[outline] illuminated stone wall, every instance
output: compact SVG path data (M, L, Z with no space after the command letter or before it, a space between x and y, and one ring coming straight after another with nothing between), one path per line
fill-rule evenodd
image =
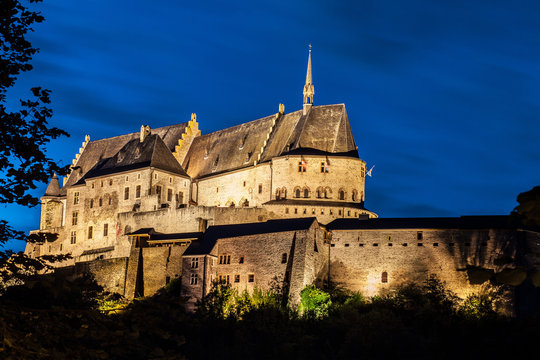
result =
M508 266L515 266L515 260L518 243L518 233L510 230L439 230L405 229L403 230L333 230L330 252L330 279L335 283L368 296L384 293L395 287L408 282L422 283L431 275L435 275L447 284L450 289L462 297L479 290L481 284L473 284L479 279L471 279L468 269L475 268L491 270L498 272ZM383 272L387 272L387 282L383 283ZM511 259L506 262L501 259Z
M206 272L203 268L203 260L199 260L197 268L191 268L192 258L201 256L184 256L182 281L183 295L189 297L191 306L202 296L203 292L208 292L213 281L228 283L240 292L246 290L251 293L255 287L266 290L287 284L292 304L298 304L300 291L306 286L315 283L321 286L328 273L327 263L329 244L325 242L325 230L314 223L308 230L290 231L218 239L215 245L207 257ZM195 285L191 285L191 274L198 274L199 282Z

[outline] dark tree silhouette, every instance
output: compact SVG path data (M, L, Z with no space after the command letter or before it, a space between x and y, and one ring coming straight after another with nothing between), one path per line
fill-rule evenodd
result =
M48 106L50 102L50 91L39 87L31 87L31 96L27 99L21 99L19 105L7 104L7 93L9 88L13 87L17 78L21 73L32 70L31 59L38 51L26 38L28 32L33 31L32 25L42 22L44 18L40 13L31 10L19 0L2 0L0 8L0 204L10 203L25 206L37 206L40 200L28 192L36 187L37 183L46 182L53 173L66 174L67 167L60 167L51 159L47 157L45 147L51 140L61 136L69 136L66 132L55 127L48 127L48 121L52 115L52 111ZM0 220L0 245L3 246L8 239L15 239L37 241L45 240L43 236L34 236L27 240L22 232L12 229L5 220ZM4 276L14 269L7 269L17 263L26 265L29 260L20 254L16 257L9 251L1 251L0 256L0 274ZM42 0L29 0L28 3L36 3Z
M524 225L531 226L540 226L540 186L537 186L532 189L526 192L520 193L517 198L519 204L514 210L521 218Z

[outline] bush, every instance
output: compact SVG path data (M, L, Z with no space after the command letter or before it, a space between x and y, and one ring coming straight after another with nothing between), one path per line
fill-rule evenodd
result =
M307 286L300 292L301 301L300 305L298 309L300 313L303 317L310 318L320 319L327 316L332 303L330 294L322 290L317 288L313 285Z

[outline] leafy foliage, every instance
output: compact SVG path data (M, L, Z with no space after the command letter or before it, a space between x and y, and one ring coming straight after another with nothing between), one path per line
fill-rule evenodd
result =
M537 186L532 189L526 192L520 193L517 198L519 205L514 209L514 213L517 213L521 218L524 225L531 226L540 226L540 186Z
M319 289L313 285L307 286L301 291L300 296L301 299L298 311L305 317L310 318L320 319L328 316L329 310L332 304L330 294L321 289Z
M0 13L0 86L0 204L12 203L24 206L34 206L39 204L39 199L28 192L36 188L38 182L45 183L53 173L65 174L69 168L59 166L47 156L45 146L52 140L62 136L68 136L66 132L55 127L49 127L48 123L53 111L49 108L51 91L38 87L31 88L31 97L21 100L18 106L7 104L7 92L14 84L20 74L33 69L30 60L38 51L26 38L28 32L33 31L32 26L45 20L40 13L30 10L18 0L3 0ZM59 259L52 257L45 259L30 259L21 254L16 255L7 251L0 253L0 281L3 287L21 282L24 278L48 267L48 262ZM10 239L25 240L32 242L53 241L50 236L45 239L37 234L28 238L21 232L14 229L4 220L0 220L0 246ZM31 4L41 0L30 0Z

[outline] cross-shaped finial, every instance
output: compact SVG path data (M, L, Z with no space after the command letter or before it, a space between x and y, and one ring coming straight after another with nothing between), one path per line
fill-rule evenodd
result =
M309 52L311 52L312 45L310 43L309 46Z

